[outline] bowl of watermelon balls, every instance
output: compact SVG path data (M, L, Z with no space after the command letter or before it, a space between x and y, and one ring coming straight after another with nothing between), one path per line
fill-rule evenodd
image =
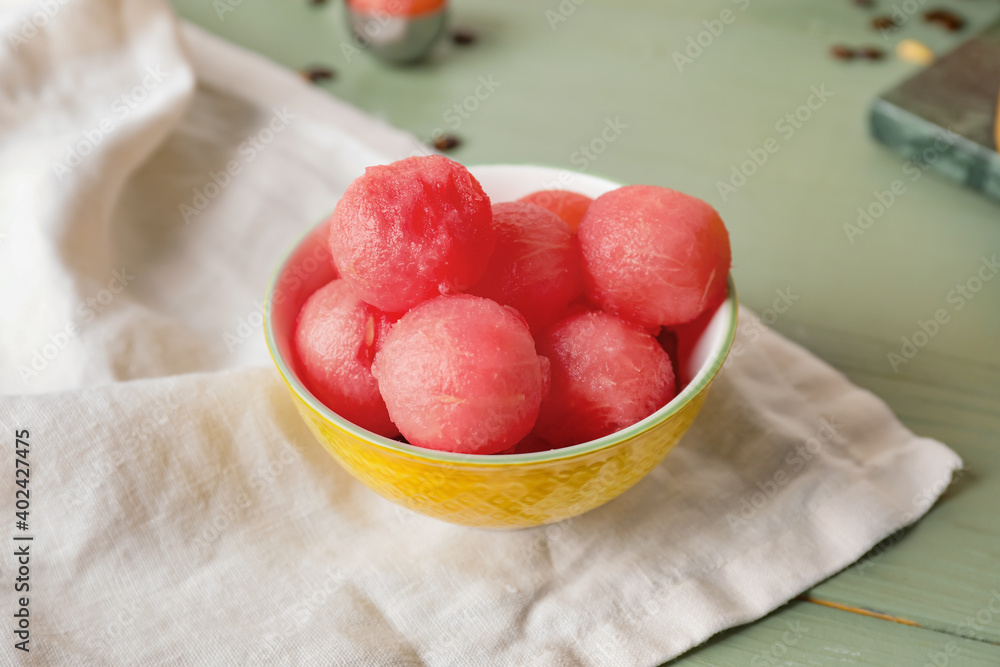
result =
M660 463L691 425L729 351L736 331L737 304L729 272L731 256L728 232L716 211L702 200L667 188L643 185L623 186L597 177L541 167L497 165L468 168L443 156L430 154L369 168L349 186L330 217L307 234L281 262L268 291L265 325L268 346L306 424L334 458L356 478L386 498L418 512L453 523L486 528L522 528L559 521L596 508L629 489Z

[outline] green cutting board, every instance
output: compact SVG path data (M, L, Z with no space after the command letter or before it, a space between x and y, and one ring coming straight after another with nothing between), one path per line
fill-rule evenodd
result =
M929 67L878 98L871 109L871 126L874 137L910 159L903 169L902 188L908 179L916 180L926 168L932 168L965 185L1000 200L1000 157L996 144L997 105L1000 92L1000 23L963 44Z

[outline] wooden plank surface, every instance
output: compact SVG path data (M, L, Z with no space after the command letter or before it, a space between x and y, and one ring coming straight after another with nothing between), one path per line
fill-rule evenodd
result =
M884 37L870 27L871 18L892 8L889 2L865 12L849 2L803 3L792 0L705 0L590 0L572 3L515 1L455 0L453 22L480 34L474 47L450 47L426 67L393 68L350 50L338 1L316 9L303 0L245 1L222 15L203 0L172 0L184 17L295 69L315 62L335 67L338 76L323 89L426 139L438 127L459 136L464 144L451 155L466 163L531 162L580 170L582 147L595 140L610 119L628 125L582 168L624 182L656 182L701 196L718 208L731 229L740 300L766 315L777 290L792 290L796 303L769 322L887 401L912 431L946 442L964 457L968 469L929 517L808 594L818 601L900 617L922 628L799 601L750 626L726 633L675 663L697 665L759 664L1000 665L1000 616L989 607L1000 587L1000 278L987 283L959 309L948 295L975 275L984 257L1000 254L1000 207L929 172L912 183L861 237L847 238L845 227L902 173L903 161L868 137L867 116L870 101L917 69L890 56L895 43L908 36L942 53L1000 15L997 2L941 2L970 19L965 33L948 34L913 14L899 31ZM779 137L781 148L734 192L722 193L718 186L769 137ZM949 319L912 358L893 369L888 356L941 308ZM834 95L787 138L775 126L823 85ZM687 65L674 58L726 9L737 17ZM884 61L841 63L828 57L832 43L879 46L890 54ZM807 624L811 631L773 662L761 654L781 639L790 621ZM500 84L457 124L448 112L475 92L482 76ZM960 653L937 659L949 641Z
M1000 483L1000 370L927 351L918 369L898 375L877 362L886 352L884 343L852 336L848 347L842 334L814 329L801 341L842 369L852 381L882 397L906 425L919 434L946 442L962 456L966 468L931 513L916 525L886 541L857 564L812 590L810 596L905 617L929 628L1000 643Z
M775 612L753 625L723 634L704 645L667 664L673 667L717 667L721 665L749 665L753 667L869 665L881 667L888 665L904 665L918 667L995 666L1000 663L1000 647L994 645L886 621L873 619L804 602L795 602Z

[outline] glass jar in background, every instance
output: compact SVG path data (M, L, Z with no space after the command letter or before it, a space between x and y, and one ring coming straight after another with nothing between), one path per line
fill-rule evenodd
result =
M445 32L448 10L448 0L346 0L345 5L350 28L359 43L376 56L393 63L409 63L418 61L427 55Z

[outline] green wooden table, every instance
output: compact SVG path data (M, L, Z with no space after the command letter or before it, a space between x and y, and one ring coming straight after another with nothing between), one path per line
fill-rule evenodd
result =
M675 661L680 665L776 664L1000 665L1000 285L988 261L1000 253L1000 205L928 171L912 181L900 157L869 140L866 115L872 98L915 70L891 54L900 38L917 38L940 53L1000 16L998 3L982 0L945 3L970 20L966 30L953 35L923 21L924 0L899 1L900 9L920 7L897 32L885 37L870 27L872 17L892 12L890 0L878 0L875 10L862 10L847 0L808 3L791 0L626 0L454 0L452 24L475 29L481 39L470 48L453 47L425 67L393 68L350 50L339 0L317 8L302 0L173 0L182 16L294 69L319 62L337 69L337 78L322 85L331 93L426 139L439 129L456 134L465 142L451 155L466 163L528 162L582 169L621 181L663 184L704 198L716 206L732 231L736 279L743 302L765 314L780 291L790 291L796 301L785 313L771 312L772 325L886 400L912 431L945 441L963 456L968 468L941 502L917 525L876 548L868 557L757 623L729 631ZM828 55L832 43L885 48L889 56L881 62L838 62ZM859 235L849 227L901 177L907 186ZM928 323L944 310L939 326Z

